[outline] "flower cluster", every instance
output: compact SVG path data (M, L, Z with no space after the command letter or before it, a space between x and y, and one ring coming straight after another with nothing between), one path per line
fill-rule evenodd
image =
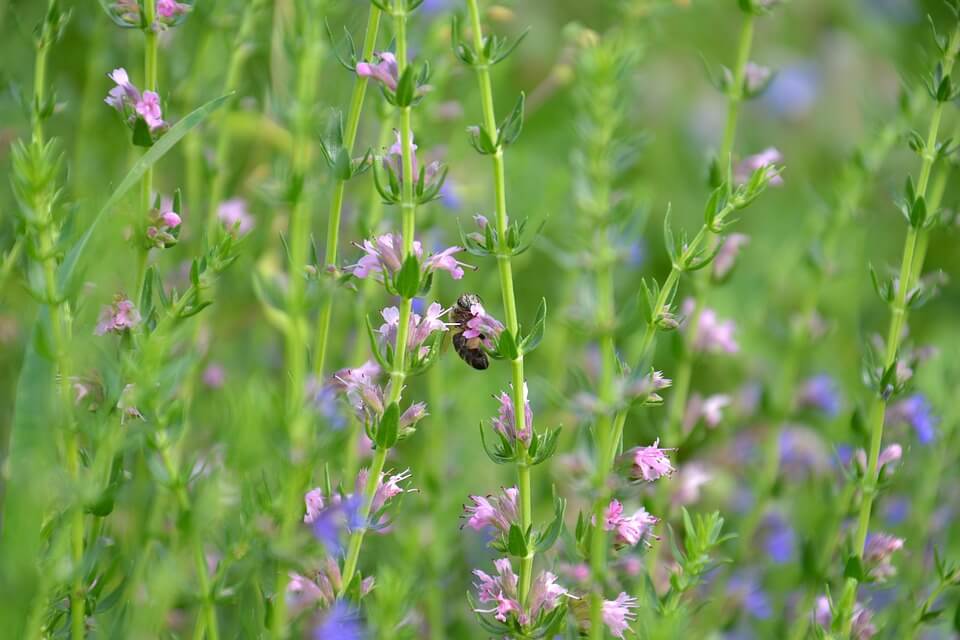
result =
M653 482L662 477L672 475L675 471L666 453L674 449L659 448L659 438L651 446L643 447L637 447L627 452L624 456L632 461L631 478L638 481Z
M359 367L342 369L334 374L330 383L334 389L342 393L362 424L370 424L378 422L386 410L384 389L376 382L382 370L377 363L369 361ZM410 405L399 417L398 434L401 438L411 435L415 430L416 424L427 415L426 403L418 402Z
M856 602L852 615L851 640L869 640L876 635L877 629L872 620L872 612ZM815 622L825 631L830 631L834 614L829 599L824 596L819 596L816 602L814 617Z
M518 597L518 576L514 573L509 558L503 558L493 561L497 571L497 576L492 576L479 569L472 571L478 581L473 585L477 591L477 599L482 604L493 604L492 608L484 609L478 608L474 610L479 613L493 613L496 620L507 622L509 618L513 618L522 626L536 624L544 615L554 611L559 607L564 597L573 597L564 587L558 584L556 575L548 571L541 572L533 582L530 590L526 609L520 605Z
M495 398L499 401L498 416L491 421L492 428L514 445L518 441L529 447L533 432L533 416L529 401L528 388L525 382L523 386L524 408L524 426L520 432L516 432L516 423L512 395L504 390Z
M108 95L105 99L105 103L121 114L129 127L133 130L135 135L134 140L136 144L148 146L167 129L168 123L164 120L159 96L156 92L147 90L141 93L137 87L130 82L127 71L123 68L117 68L107 76L117 85L109 91ZM141 130L141 123L146 129L146 141L139 137Z
M399 234L387 233L370 240L366 240L356 246L366 253L355 264L346 267L354 276L362 279L372 277L381 282L392 284L403 266L402 238ZM453 256L463 249L454 245L428 257L421 264L422 275L425 276L439 270L448 272L455 281L463 277L465 268L472 268L471 266L456 260ZM423 254L421 242L413 241L413 254L419 261Z
M426 310L424 316L411 312L407 337L407 345L409 353L416 354L421 360L429 356L430 347L423 344L436 332L448 331L447 325L441 318L449 312L438 303L434 302ZM379 327L379 332L386 344L395 345L400 318L400 312L397 307L393 306L381 310L381 316L385 322Z
M174 210L162 210L154 207L149 214L148 226L146 230L146 238L149 246L159 248L168 248L175 245L178 241L182 219L180 215Z
M903 548L904 540L888 534L878 533L868 535L863 552L863 560L870 577L879 582L885 582L891 577L896 576L896 570L892 563L893 554Z
M724 321L720 320L715 310L708 308L703 308L699 314L699 319L696 329L696 334L693 340L693 347L695 351L703 353L721 353L734 354L739 351L739 345L735 338L736 326L732 320ZM691 297L683 302L682 312L684 316L689 317L695 312L695 302ZM688 325L685 321L680 329L684 331L688 329Z

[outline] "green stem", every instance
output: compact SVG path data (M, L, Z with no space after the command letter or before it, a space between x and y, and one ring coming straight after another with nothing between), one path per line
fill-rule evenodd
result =
M520 334L509 248L506 243L508 229L503 148L499 146L492 157L495 198L496 227L499 241L497 262L507 330L516 338ZM497 139L497 128L489 64L485 60L475 65L480 93L484 127L492 140ZM522 352L511 362L512 382L512 400L514 408L515 430L517 434L526 433L528 429L525 417L524 360ZM525 452L523 458L517 464L519 497L521 508L521 528L524 532L532 525L532 505L530 469ZM521 559L519 578L519 599L521 606L525 606L532 579L534 555L533 551ZM482 55L484 41L479 11L478 0L467 0L475 51ZM534 425L528 425L531 431Z
M156 0L145 0L143 4L145 21L148 26L144 30L144 89L157 93L158 81L158 34L153 28L156 17ZM140 206L139 210L144 220L150 214L153 185L154 170L152 164L144 174L140 186ZM149 249L145 246L138 246L138 271L135 283L135 302L139 302L145 281L146 265ZM136 228L143 227L138 224Z
M910 226L904 242L899 279L887 334L886 349L883 365L885 371L896 362L908 311L907 298L922 272L923 265L921 260L915 260L920 236L926 233ZM857 558L862 560L864 546L868 532L873 503L877 493L878 471L878 461L882 444L887 397L878 393L873 397L868 415L868 426L870 434L870 444L866 472L863 479L863 496L853 541L853 551ZM916 192L916 197L925 199L932 168L937 157L936 148L942 115L945 103L938 101L931 117ZM838 612L840 627L844 637L849 635L852 625L853 611L856 601L858 582L855 578L847 578ZM948 43L942 68L945 76L951 73L960 43L960 25L956 25Z
M342 214L343 199L346 181L338 179L334 186L329 213L324 261L323 267L336 266L338 259L338 248ZM343 140L343 146L348 155L352 156L369 79L357 75L354 82ZM330 328L334 302L333 290L327 294L317 322L316 339L313 373L318 377L322 376L325 368ZM381 15L381 10L371 4L361 57L365 61L371 58L376 45Z

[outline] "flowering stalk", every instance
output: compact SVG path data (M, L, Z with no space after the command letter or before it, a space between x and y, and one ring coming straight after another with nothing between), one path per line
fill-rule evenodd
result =
M156 0L144 0L143 4L144 20L147 26L143 29L144 39L144 90L156 93L158 85L158 36L155 23L157 18L156 9ZM152 164L144 174L141 183L139 209L143 216L147 216L150 212L153 187L153 169ZM144 285L149 248L140 245L138 257L137 272L134 290L138 300Z
M704 308L704 298L710 283L709 270L704 270L698 274L694 274L692 292L693 310L688 317L683 349L674 376L667 417L666 441L669 446L679 446L682 435L682 424L689 394L695 353L695 343L700 327L701 315ZM740 107L747 95L745 88L747 68L753 41L756 16L753 11L747 10L745 14L741 29L732 81L727 88L727 114L719 153L716 160L719 172L730 194L734 183L732 154L735 142Z
M508 228L503 147L498 145L492 156L495 210L495 225L499 242L496 255L507 330L514 336L519 336L519 324L514 290L510 250L507 245ZM489 66L491 61L484 59L475 64L481 99L483 126L490 140L498 140L498 134ZM518 350L516 357L511 360L513 413L515 430L518 434L526 430L523 407L527 406L526 389L524 374L524 356L522 350ZM531 468L529 457L525 451L517 462L518 484L520 504L520 528L526 532L532 524ZM532 581L534 550L530 549L521 560L519 578L519 603L525 605ZM467 0L474 48L479 56L484 49L484 39L477 0Z
M328 219L327 233L323 267L335 266L337 262L343 200L346 183L352 175L338 175L334 184ZM351 157L355 143L369 78L363 75L357 74L354 81L345 130L343 136L341 153L345 153L347 158ZM317 321L316 342L314 352L313 372L319 378L323 373L326 360L328 341L334 298L333 293L328 291ZM377 40L381 15L381 11L375 4L371 3L361 56L363 60L369 60L373 55Z
M411 119L411 104L398 104L399 117L402 176L400 201L402 233L402 250L400 254L405 264L414 254L415 215L417 203L414 197L413 138ZM413 295L404 294L401 299L392 369L390 373L389 393L386 406L394 405L400 401L406 375L407 347ZM387 455L392 444L376 447L368 474L360 510L361 523L368 521ZM408 0L396 0L392 6L395 30L397 75L402 78L408 71L407 32ZM351 535L342 573L342 587L339 595L343 595L353 579L366 529L365 525L354 531Z
M906 213L909 224L904 244L898 282L889 286L885 298L892 306L883 359L881 378L870 406L867 424L870 436L870 444L862 489L863 495L853 539L853 560L858 565L862 565L866 540L879 477L879 465L887 403L898 384L896 378L899 351L909 307L914 301L916 293L915 288L921 274L923 265L917 252L922 238L926 238L936 215L936 211L927 212L925 201L932 169L941 152L938 141L939 130L945 104L956 96L949 80L960 45L960 24L957 24L945 45L940 44L943 58L934 76L931 94L936 102L930 121L927 136L920 149L922 159L919 177L915 188L908 182ZM849 635L854 619L854 611L859 580L857 574L847 576L837 616L840 631L843 637Z

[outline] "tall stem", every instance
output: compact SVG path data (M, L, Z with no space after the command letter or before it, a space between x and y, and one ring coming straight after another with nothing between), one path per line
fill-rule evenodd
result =
M399 107L402 169L401 213L403 254L404 260L413 254L416 216L416 202L414 198L413 137L411 118L411 106ZM359 517L364 525L352 532L342 574L341 597L349 586L355 573L374 499L389 449L384 447L377 447L364 489ZM412 311L412 298L402 298L400 305L400 312L388 395L387 406L400 401L406 376L406 365L410 318ZM398 73L401 77L407 67L407 25L408 11L405 2L401 1L393 14L396 41Z
M928 232L909 226L904 243L899 278L887 333L886 350L883 363L884 372L896 363L908 311L908 297L922 273L923 260L916 260L919 238ZM853 540L853 553L862 561L864 547L868 532L873 503L877 493L878 471L878 461L881 450L888 397L884 394L877 393L872 400L868 415L870 442L866 472L863 479L863 496ZM945 103L937 101L931 117L916 190L916 198L925 198L933 165L937 157L936 148L941 120ZM845 637L849 635L852 625L853 611L856 601L858 581L852 577L846 581L838 612L841 630ZM942 69L945 77L951 73L960 43L960 23L954 29L946 48Z
M505 182L505 167L502 147L498 147L492 158L495 199L495 223L499 241L497 262L506 323L506 327L514 337L518 336L519 326L512 271L511 254L506 242L508 227ZM498 138L491 80L488 60L475 65L481 97L483 125L492 141ZM512 386L512 400L514 408L515 430L517 434L526 432L525 415L524 360L522 351L515 360L511 360ZM521 530L526 531L532 524L531 473L526 451L517 465L518 483L521 517ZM534 553L531 549L521 560L519 578L519 598L521 606L525 605L532 580ZM477 0L467 0L475 52L482 53L484 41Z
M145 22L148 26L144 30L144 89L157 93L158 81L158 37L154 27L156 19L156 0L145 0L143 4ZM140 186L140 214L146 218L151 208L151 197L153 189L153 166L151 165L144 174ZM139 300L144 285L149 248L143 246L138 249L138 263L135 287L136 296L135 300Z
M334 186L329 213L324 261L324 267L335 266L338 260L339 237L341 224L343 200L346 181L338 179ZM354 82L343 140L343 145L348 155L352 155L364 102L368 82L368 78L357 75ZM322 376L326 362L329 333L334 301L333 291L328 291L317 322L313 372L318 377ZM381 10L371 4L361 57L364 61L371 58L376 45L381 15Z

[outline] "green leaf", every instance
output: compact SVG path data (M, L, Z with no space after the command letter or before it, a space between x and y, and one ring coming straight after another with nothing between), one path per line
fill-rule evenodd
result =
M405 260L395 279L394 284L397 294L406 299L411 299L415 297L420 289L420 265L416 256L412 252Z
M149 127L143 119L138 117L135 122L132 137L132 143L136 146L149 148L154 144Z
M497 344L497 350L500 356L509 360L516 360L519 356L518 348L515 340L509 329L504 329L500 335Z
M517 557L523 557L527 555L527 541L520 527L515 524L511 524L508 534L508 543L507 547L510 554Z
M557 498L555 504L555 518L550 524L539 536L536 545L536 552L543 553L549 550L554 544L563 530L566 501L561 498Z
M847 560L844 570L844 578L851 578L860 582L864 582L865 575L861 559L853 553Z
M74 289L80 276L79 263L84 256L87 245L99 225L109 212L143 176L147 171L189 132L201 123L215 110L230 98L232 94L227 94L210 101L192 112L169 129L133 166L87 227L87 230L70 251L58 270L57 278L61 294Z
M535 350L542 340L545 331L546 301L543 297L539 306L531 333L524 337L521 342L520 349L525 355Z
M379 448L389 449L395 445L398 439L398 430L400 413L398 405L395 401L387 407L378 425L376 433L376 443Z

